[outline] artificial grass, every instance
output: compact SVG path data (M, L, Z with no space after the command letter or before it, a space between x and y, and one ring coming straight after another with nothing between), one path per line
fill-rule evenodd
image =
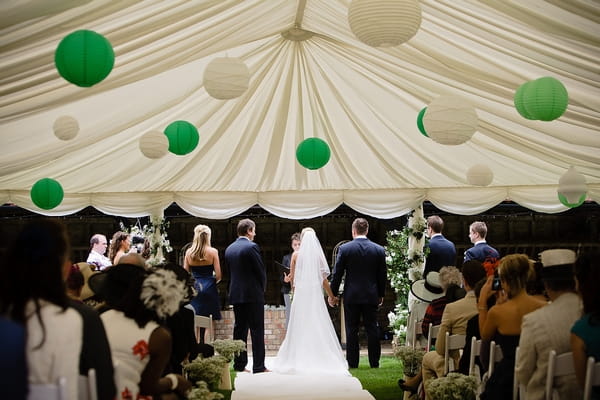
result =
M376 400L395 400L402 399L403 392L399 387L397 383L398 379L402 377L403 373L403 367L401 362L396 358L392 356L382 356L380 360L380 364L379 368L370 368L367 356L361 356L358 369L350 369L351 374L360 381L364 389L371 393Z

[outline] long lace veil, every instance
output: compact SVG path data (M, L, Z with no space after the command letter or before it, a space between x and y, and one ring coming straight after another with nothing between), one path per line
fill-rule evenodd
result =
M304 228L301 238L301 245L296 263L296 267L294 281L295 286L313 285L317 285L321 286L322 282L329 274L329 267L319 241L316 234L312 228Z

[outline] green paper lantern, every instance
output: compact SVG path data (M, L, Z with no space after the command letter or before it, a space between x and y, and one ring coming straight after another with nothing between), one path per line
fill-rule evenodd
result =
M59 182L50 178L43 178L36 182L31 189L30 196L35 205L42 209L49 210L54 208L60 204L64 197L64 192Z
M85 30L79 30L70 34L63 38L57 47L55 53L55 64L58 71L61 76L68 81L78 86L85 87L90 87L100 82L107 77L112 70L114 63L115 56L111 43L103 36L93 31Z
M551 77L543 77L527 84L524 89L523 98L523 104L527 113L535 119L545 121L551 121L560 117L565 111L568 105L568 94L566 89L560 81Z
M321 139L317 138L309 138L304 140L297 146L296 153L297 161L306 168L313 170L318 169L326 165L330 158L331 152L327 143Z
M168 151L177 155L185 155L193 151L199 143L199 135L196 127L192 124L186 121L179 120L168 125L164 132L168 139L169 143Z
M583 193L579 199L574 203L570 203L564 194L558 193L558 197L560 202L567 207L571 208L575 208L580 206L585 201L586 197L586 193Z
M519 114L525 118L531 120L536 119L528 113L525 108L524 101L523 97L527 86L533 82L526 82L520 86L516 91L513 98L515 107Z
M419 113L417 117L417 126L419 130L424 136L429 137L426 131L425 130L423 123L423 118L427 109L427 107L424 107Z

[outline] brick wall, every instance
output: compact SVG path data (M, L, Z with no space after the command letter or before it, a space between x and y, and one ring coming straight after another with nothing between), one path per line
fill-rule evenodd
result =
M286 331L285 324L285 311L282 309L266 309L264 314L265 336L265 351L277 351L279 348L285 336ZM233 310L226 310L221 311L222 319L215 322L215 339L232 339L233 335L233 327L234 319ZM251 350L251 340L249 334L248 339L248 349Z

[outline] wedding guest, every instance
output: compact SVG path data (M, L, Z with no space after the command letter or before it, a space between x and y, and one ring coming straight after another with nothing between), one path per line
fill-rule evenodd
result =
M136 265L119 264L108 268L104 271L91 277L89 281L90 287L104 297L110 309L101 314L109 341L113 360L118 361L120 366L117 392L120 400L135 399L139 396L158 396L174 392L185 397L192 384L182 376L175 374L162 375L169 362L172 346L172 336L168 329L160 324L167 318L178 310L185 293L184 284L177 280L173 271L148 271Z
M531 312L543 307L546 303L526 293L526 286L530 271L529 258L523 254L511 254L502 258L498 267L498 272L501 284L500 294L496 300L496 304L488 311L487 301L489 297L494 296L492 288L493 275L489 277L482 289L478 304L479 316L479 326L482 340L494 340L502 349L503 358L498 364L486 384L480 399L511 399L515 361L515 351L519 342L523 317Z
M542 272L543 266L540 261L530 260L530 262L532 265L531 274L528 280L526 289L527 293L542 300L547 302L549 300L545 292L545 288L544 283L542 279Z
M495 264L500 257L498 251L494 248L487 244L486 240L487 232L487 226L484 222L476 221L471 224L469 230L469 238L473 245L474 246L465 251L463 262L468 260L475 259L483 263Z
M25 348L25 344L26 340L24 327L20 324L0 316L0 392L6 399L25 399L28 391L28 384L27 379L28 375Z
M238 222L237 229L238 238L228 246L225 252L225 261L230 271L229 303L233 305L234 316L235 320L234 325L233 340L240 339L246 344L249 330L252 339L253 373L269 372L264 363L265 356L264 333L264 296L266 285L266 270L261 257L259 246L253 242L256 234L256 224L250 219L243 219ZM247 352L245 351L234 358L234 370L243 372L248 361Z
M126 233L121 231L116 231L110 243L109 252L109 258L112 264L112 265L117 264L122 256L130 251L131 243L131 239L130 235Z
M426 246L429 247L429 253L426 259L423 277L426 277L429 272L434 271L438 271L444 266L454 266L456 263L456 249L454 243L444 237L442 234L444 223L441 217L434 215L427 218L427 226L426 231L429 238L430 238Z
M290 294L291 288L290 279L283 274L280 274L281 287L281 291L283 296L285 306L286 324L286 330L289 323L290 310L291 304L291 299ZM292 253L287 254L283 256L282 263L284 267L290 268L291 257L294 252L299 250L301 242L300 239L300 233L296 231L291 237L291 243Z
M462 276L458 268L451 266L453 267L442 267L439 271L439 281L444 294L436 299L432 300L426 310L422 325L422 331L424 336L428 336L429 325L430 323L434 326L440 324L443 312L446 305L463 297L467 293L460 286L462 283ZM450 289L450 293L448 293L448 289ZM461 296L461 291L463 292Z
M70 269L67 277L66 284L67 294L70 299L76 301L81 302L81 294L84 284L84 277L77 264L73 264Z
M457 371L465 375L470 375L469 367L470 367L471 342L473 337L477 340L481 339L479 328L479 318L477 313L467 321L465 346L459 361L459 366ZM483 360L483 355L488 354L489 352L489 346L485 346L483 342L481 344L480 356L475 358L475 363L479 368L479 375L480 379L484 371L484 365L488 365ZM477 303L480 297L481 289L486 282L488 278L483 278L475 284L473 289ZM488 303L488 309L493 306L495 299L492 295ZM471 260L466 263L480 263L476 260ZM487 351L482 350L484 347L488 349Z
M424 347L427 342L427 336L422 333L415 335L418 337L413 337L413 332L416 332L415 325L422 325L423 320L427 309L430 303L444 295L439 278L439 272L433 271L426 276L426 278L417 280L412 283L410 291L415 300L409 314L407 330L407 343L415 343L415 346Z
M359 353L360 347L358 336L361 319L367 335L368 359L371 368L378 368L381 354L381 345L379 339L379 328L377 320L377 310L383 303L385 293L387 266L385 260L385 251L383 247L373 242L367 238L369 227L368 221L363 218L356 218L352 224L352 234L353 240L340 246L338 251L331 284L331 290L336 297L343 277L344 279L343 304L345 316L345 325L347 338L346 355L349 368L357 368L359 363ZM339 300L330 296L328 300L331 306L336 304Z
M573 354L574 364L577 379L582 389L584 385L587 357L594 357L596 362L600 361L600 292L597 286L600 281L600 251L594 250L579 256L575 264L575 273L578 291L582 299L583 305L583 315L580 319L576 321L571 330L571 347ZM600 386L594 386L592 390L592 399L600 399Z
M26 335L26 348L29 383L55 383L60 376L66 378L68 399L77 399L78 365L82 342L82 319L76 310L70 309L64 281L72 264L69 259L70 245L65 226L56 220L48 219L39 219L28 223L9 246L4 262L0 264L0 314L25 327Z
M108 244L107 239L104 235L100 234L94 234L90 240L90 245L91 247L90 252L86 261L91 264L95 265L97 270L101 270L113 264L110 259L104 255L106 252Z
M146 260L141 254L137 253L127 253L120 257L119 262L116 264L130 264L137 265L144 268L147 268Z
M541 277L547 294L551 302L546 306L538 309L524 316L522 322L519 344L519 355L516 361L515 370L518 381L526 386L528 400L541 400L546 398L545 388L549 355L549 350L555 350L558 355L571 351L570 340L570 331L571 327L581 314L581 302L575 291L575 284L573 268L576 256L574 251L565 249L544 250L540 255L542 266ZM577 384L575 374L559 376L554 379L554 387L558 392L559 398L566 399L581 398L582 393Z
M191 305L194 307L196 315L208 316L212 316L213 324L213 333L215 330L215 321L221 319L219 296L217 286L222 277L218 250L211 246L211 229L205 225L197 225L194 229L194 235L192 245L185 253L184 262L184 269L191 273L195 281L194 287L197 294L191 301ZM201 332L201 338L204 343L204 332Z

